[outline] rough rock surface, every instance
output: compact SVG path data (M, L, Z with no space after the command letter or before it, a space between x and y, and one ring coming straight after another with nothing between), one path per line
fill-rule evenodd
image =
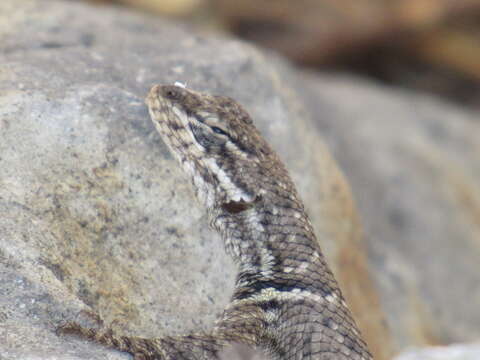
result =
M129 357L76 339L55 336L54 329L60 321L74 319L81 310L91 310L125 334L156 336L209 328L228 300L233 284L235 267L224 253L219 237L208 229L202 208L193 200L191 188L151 124L143 100L152 84L180 81L195 89L232 96L246 106L263 132L284 159L305 199L321 244L341 281L354 313L361 315L359 323L379 360L386 357L389 339L379 320L382 316L360 244L361 235L349 189L283 77L292 70L242 43L198 35L193 31L165 21L112 8L98 8L75 2L2 0L0 7L0 359L125 359Z
M476 360L480 359L480 344L455 344L448 346L442 346L425 348L415 349L411 349L394 358L394 360Z
M425 95L390 89L347 76L316 76L309 73L303 75L304 93L312 112L317 113L316 122L320 133L324 135L351 184L365 230L371 270L381 294L381 300L398 348L480 340L480 131L479 114L468 112Z

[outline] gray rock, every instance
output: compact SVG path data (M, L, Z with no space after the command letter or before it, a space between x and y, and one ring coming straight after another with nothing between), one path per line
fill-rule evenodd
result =
M0 359L125 359L129 356L68 337L57 337L53 330L62 321L80 318L90 310L121 333L148 337L182 333L209 328L228 301L234 282L235 266L225 254L219 237L208 229L203 209L194 200L190 185L160 139L149 119L143 99L153 84L180 81L197 90L230 95L245 105L262 131L286 162L304 197L322 246L345 283L347 295L350 283L360 291L360 304L351 296L353 310L374 320L381 318L375 292L368 276L360 243L360 232L348 186L310 124L291 90L278 74L291 72L288 67L242 43L198 34L192 30L158 19L117 9L88 6L81 3L38 0L3 0L0 5L0 297ZM367 338L384 339L387 333L374 321L363 328ZM341 265L346 253L353 266L346 269Z
M480 358L480 344L455 344L448 346L442 346L426 348L422 348L410 349L397 356L394 360L476 360Z
M308 73L303 76L304 93L310 107L317 115L316 119L319 132L324 134L334 154L351 183L365 229L371 270L381 294L381 300L398 349L408 346L473 341L480 340L480 131L479 114L469 112L425 95L390 89L347 76L318 76Z

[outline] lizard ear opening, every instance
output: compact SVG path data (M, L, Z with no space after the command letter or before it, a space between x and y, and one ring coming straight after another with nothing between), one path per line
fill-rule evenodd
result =
M261 198L262 197L258 196L253 200L255 201L248 202L242 201L244 200L238 201L230 201L226 203L222 204L222 209L226 211L231 214L237 214L247 210L253 207Z

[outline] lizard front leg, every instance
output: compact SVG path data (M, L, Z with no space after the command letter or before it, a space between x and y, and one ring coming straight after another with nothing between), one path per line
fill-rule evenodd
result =
M144 338L138 337L120 336L116 334L110 329L97 329L84 327L74 322L68 322L57 328L57 333L62 334L71 334L94 342L107 347L131 354L135 360L205 360L218 359L218 353L225 344L217 337L205 334L195 334L183 336L168 336L160 338Z

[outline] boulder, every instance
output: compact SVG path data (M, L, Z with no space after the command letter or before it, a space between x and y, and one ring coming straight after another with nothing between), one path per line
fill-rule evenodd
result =
M191 186L150 122L143 100L153 84L179 81L196 90L232 96L246 107L261 130L286 163L305 200L320 242L340 280L366 338L375 353L388 352L388 333L383 329L377 295L370 280L361 243L361 231L348 185L321 140L289 83L295 71L273 55L266 55L246 44L210 35L165 20L112 7L97 7L77 2L34 0L3 0L0 6L0 236L0 304L0 358L103 359L127 359L127 355L69 337L58 337L53 330L63 321L83 318L85 314L98 314L104 323L127 335L151 337L209 329L228 302L233 288L236 267L225 254L219 236L208 228L204 209L194 200Z
M391 88L349 76L333 76L304 73L301 79L309 109L314 113L318 132L325 137L336 159L350 181L364 227L371 274L374 278L397 349L403 349L408 346L421 346L480 340L480 283L479 279L480 259L480 125L478 113L468 111L428 95Z

